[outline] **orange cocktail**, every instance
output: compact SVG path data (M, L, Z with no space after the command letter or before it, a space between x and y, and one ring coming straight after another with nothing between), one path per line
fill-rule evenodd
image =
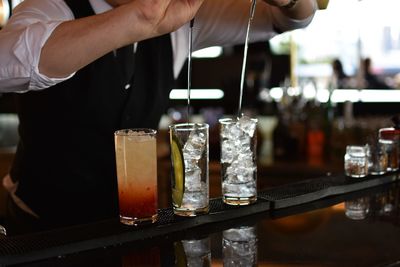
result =
M158 201L157 194L157 166L156 143L156 131L151 129L123 129L115 132L115 143L118 186L119 201L120 221L125 224L130 225L136 225L149 222L155 222L157 218Z

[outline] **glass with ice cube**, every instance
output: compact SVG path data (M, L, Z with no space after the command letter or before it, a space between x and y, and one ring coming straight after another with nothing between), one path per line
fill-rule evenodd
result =
M210 237L206 237L199 239L192 239L179 241L181 243L181 247L179 243L175 243L175 256L178 262L186 262L186 266L194 266L207 267L211 266L211 241ZM180 257L185 257L185 261L181 261ZM179 264L175 265L178 266Z
M223 200L226 204L233 205L247 205L253 203L257 200L257 178L256 149L257 137L256 133L257 119L242 116L238 119L225 118L219 120L220 124L220 134L221 154L220 163L221 161L222 191Z
M257 243L256 226L240 226L242 227L233 228L223 231L222 245L223 247L223 266L227 267L246 266L257 266Z
M208 124L202 123L183 123L170 126L170 140L171 152L172 174L171 184L172 188L172 201L174 213L181 216L196 216L200 214L208 213L209 207L209 172L208 168L209 164L209 128Z

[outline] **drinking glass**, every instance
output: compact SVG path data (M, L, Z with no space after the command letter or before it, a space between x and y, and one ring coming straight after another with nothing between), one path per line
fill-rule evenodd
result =
M128 225L136 225L148 223L154 223L157 219L158 200L157 189L157 165L156 142L156 130L150 129L123 129L115 132L114 136L115 138L116 163L117 169L120 219L121 223Z
M209 125L205 123L183 123L169 126L170 132L171 160L172 166L172 176L171 180L172 192L172 201L174 214L182 216L195 216L201 214L208 213L209 209L209 172L208 168L209 162Z
M379 139L379 143L380 142L384 145L386 153L388 158L387 171L391 172L392 171L397 171L399 168L399 152L398 141L396 140L383 139Z
M345 174L350 177L356 178L360 178L364 177L368 175L368 157L367 159L368 151L368 146L360 146L350 145L346 147L346 153L344 157L344 162Z
M221 161L222 191L223 200L226 204L233 205L247 205L253 203L257 200L257 178L256 149L257 137L256 133L257 119L255 119L244 116L238 119L226 118L219 120L220 124L220 134L221 154L220 163Z
M384 144L380 141L375 141L368 144L369 148L368 153L368 164L369 168L368 170L369 174L374 175L381 175L385 173L386 173L388 164L388 156L386 152L385 144Z
M388 171L396 171L399 169L400 163L400 129L391 127L387 128L383 128L379 129L379 139L388 144L388 158L389 156L388 163ZM397 163L396 161L397 158Z

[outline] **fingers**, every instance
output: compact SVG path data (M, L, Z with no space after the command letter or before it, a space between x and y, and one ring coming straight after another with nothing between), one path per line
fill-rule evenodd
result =
M157 24L158 32L162 34L165 33L174 31L189 21L194 17L204 1L205 0L173 0L169 1L165 1L163 8L163 13L158 15L160 15L159 20Z

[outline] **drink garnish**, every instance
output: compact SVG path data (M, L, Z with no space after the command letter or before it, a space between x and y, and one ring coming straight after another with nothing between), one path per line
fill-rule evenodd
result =
M184 247L181 241L176 241L178 242L174 242L175 261L175 266L178 267L184 267L188 266L187 263L186 253L185 252Z
M171 157L173 168L175 180L175 182L172 186L172 197L173 203L177 205L179 208L182 204L183 196L185 188L184 186L185 182L185 174L184 161L183 157L182 148L179 142L175 137L171 137Z

